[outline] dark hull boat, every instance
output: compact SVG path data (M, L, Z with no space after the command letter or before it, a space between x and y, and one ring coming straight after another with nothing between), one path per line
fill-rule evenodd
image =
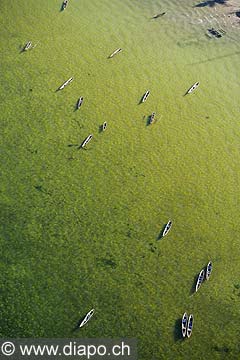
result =
M65 89L64 88L64 87L71 83L73 81L73 77L70 78L62 84L59 88L59 90Z
M198 82L197 82L191 86L187 91L186 94L190 94L191 93L196 89L197 89L200 83Z
M166 236L170 230L172 225L172 222L173 221L169 220L164 229L162 235L162 237Z
M90 319L93 315L95 310L93 309L89 311L81 322L79 326L79 328L84 326Z
M198 276L198 277L195 289L196 293L197 292L201 285L204 280L205 272L205 271L206 270L202 269Z
M212 262L210 261L207 265L206 269L206 273L205 277L206 275L206 280L209 280L210 274L211 276L212 268Z
M182 320L182 335L185 339L187 333L188 317L186 311L183 315Z
M165 12L161 13L160 13L153 16L152 19L156 19L160 17L161 17L167 13Z
M83 97L80 97L78 100L76 107L78 110L80 108L83 102Z
M223 30L217 30L213 28L209 29L208 28L208 33L212 36L217 38L221 38L225 33L225 31Z
M144 103L147 99L150 93L149 89L147 92L146 90L146 92L143 96L141 102Z
M193 327L193 316L191 313L188 320L187 332L186 334L188 338L191 336Z
M120 48L117 49L108 57L111 58L122 51L122 49Z
M93 136L91 133L83 142L80 146L80 148L83 148L89 143Z

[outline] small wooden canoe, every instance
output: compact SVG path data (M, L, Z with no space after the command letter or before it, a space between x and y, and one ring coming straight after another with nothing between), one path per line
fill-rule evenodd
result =
M79 109L83 102L83 97L80 97L78 100L76 107L78 109Z
M150 92L148 89L144 95L143 94L142 101L140 102L144 103L147 99L150 93Z
M193 316L191 313L189 316L187 328L187 332L186 334L188 338L191 336L193 327Z
M186 311L183 315L182 320L182 336L185 337L186 337L187 331L188 321L188 317Z
M73 81L73 77L70 78L62 84L59 88L59 90L65 89L64 88L64 87L71 83Z
M89 143L93 136L91 133L88 137L87 135L87 139L86 137L85 139L81 145L80 144L80 148L83 148Z
M102 125L102 131L105 131L107 127L107 122L105 121Z
M197 89L200 83L198 82L194 83L187 91L186 94L190 94L191 93L196 89Z
M120 48L117 49L108 57L111 58L122 51L122 49Z
M62 10L65 10L68 4L68 0L64 0L62 6Z
M93 315L95 310L93 309L89 311L81 322L79 326L79 328L83 327L90 319Z
M198 278L196 284L195 291L197 292L201 285L204 280L205 275L205 271L206 270L202 269L198 276Z
M149 122L150 125L154 123L153 122L155 121L155 112L153 112L150 117Z
M211 276L212 268L212 262L211 261L207 264L206 271L206 275L205 273L206 280L209 280L210 274Z
M160 13L153 16L152 19L156 19L160 17L161 17L167 13L165 12L161 13Z
M30 49L32 47L32 43L29 41L28 41L23 48L22 51L26 51Z
M162 235L162 237L166 236L170 230L172 225L172 221L170 219L164 228Z

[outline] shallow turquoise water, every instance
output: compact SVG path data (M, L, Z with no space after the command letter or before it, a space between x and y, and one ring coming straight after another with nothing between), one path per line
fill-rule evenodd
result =
M239 316L238 303L239 264L238 257L239 240L237 219L239 207L238 191L239 177L239 81L239 27L235 17L227 16L233 8L223 6L194 8L195 2L143 1L71 1L65 12L59 12L61 1L2 1L1 23L0 27L2 59L1 102L1 245L4 250L1 262L1 336L73 337L72 330L81 316L94 307L97 314L81 332L74 333L74 337L108 337L125 336L138 338L140 359L200 359L202 355L217 359L227 355L237 359L239 350L237 341ZM213 278L194 296L189 295L195 276L210 258L214 262ZM178 321L184 311L193 312L195 317L193 337L187 342L180 342ZM211 39L206 36L206 29L213 26L228 32L222 39ZM163 226L170 217L173 221L173 229L163 241L156 241ZM79 151L76 146L91 132L94 136L86 151ZM20 54L20 47L30 39L38 46L31 51ZM189 96L182 96L195 81L200 81L199 89ZM75 81L61 92L54 91L72 75ZM146 126L147 118L154 110L158 121L152 126ZM79 96L84 96L83 106L75 113L74 108ZM111 60L106 58L119 46L124 50ZM147 88L151 93L145 104L138 104ZM164 10L168 13L154 22L150 17ZM108 122L106 133L98 133L103 120Z

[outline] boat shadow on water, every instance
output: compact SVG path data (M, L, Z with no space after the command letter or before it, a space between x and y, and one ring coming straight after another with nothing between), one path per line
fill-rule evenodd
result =
M84 142L84 141L80 144L69 144L67 145L69 148L74 147L77 149L75 150L83 150L88 151L92 149L88 148L82 147L82 145Z
M146 126L148 127L149 126L152 124L151 121L151 115L147 116Z
M73 327L72 332L75 332L80 330L80 325L84 319L86 315L84 315L76 324L74 328Z
M98 130L99 133L103 133L105 131L104 126L105 121L103 124L99 125Z
M182 324L182 320L183 319L179 318L175 321L175 323L173 331L174 341L182 341L184 340L182 336L182 332L181 328Z
M73 107L73 111L76 112L78 110L79 110L78 100Z
M71 147L79 147L79 144L69 144L66 146Z
M24 45L19 45L19 53L22 54L20 53L24 53L27 51L24 51Z

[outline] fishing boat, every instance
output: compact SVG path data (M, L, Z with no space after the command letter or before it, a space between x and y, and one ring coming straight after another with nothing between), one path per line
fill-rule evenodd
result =
M83 97L80 97L77 102L76 108L79 109L83 102Z
M89 311L81 322L79 326L79 328L84 326L90 319L93 315L95 310L93 309Z
M191 336L193 327L193 316L194 315L190 314L188 320L187 330L186 334L188 338Z
M194 83L187 91L186 94L190 94L191 93L198 87L200 83L198 82Z
M62 10L65 10L68 4L68 0L64 0L62 6Z
M32 47L32 43L29 41L28 41L23 48L22 52L23 51L26 51L30 49Z
M153 112L150 117L149 122L149 124L153 124L153 123L155 120L155 112Z
M117 49L108 57L111 58L122 51L122 49L120 48Z
M141 103L142 101L142 103L146 101L150 93L150 92L148 89L144 95L143 95L142 99Z
M210 274L211 276L212 268L212 262L211 261L207 264L206 271L206 275L205 273L206 280L209 280Z
M81 143L80 147L83 148L89 143L93 136L91 133L88 137L86 137L82 144Z
M202 269L198 276L198 278L196 284L195 291L197 292L201 285L204 279L205 274L205 270L203 269Z
M105 121L102 125L102 131L105 131L107 127L107 122Z
M70 78L62 84L59 88L59 90L65 89L64 88L64 87L71 83L73 81L73 77Z
M186 311L183 315L182 320L182 336L185 337L186 337L187 331L188 321L188 317Z
M170 230L172 225L172 221L170 219L164 228L162 235L162 237L166 236Z
M161 13L160 13L153 16L152 19L156 19L160 17L161 17L167 13L165 12Z

